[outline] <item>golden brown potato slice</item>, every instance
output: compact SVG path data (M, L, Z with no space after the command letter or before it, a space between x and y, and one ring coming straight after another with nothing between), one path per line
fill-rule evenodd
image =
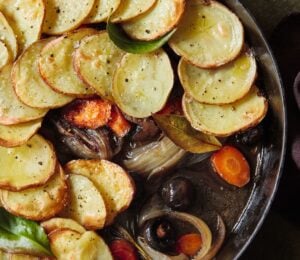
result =
M56 229L48 235L48 236L50 243L51 250L57 259L58 260L65 260L70 259L75 260L79 260L79 256L75 253L75 251L77 244L80 239L81 235L80 233L73 230L67 229Z
M55 172L56 160L56 156L52 145L42 137L38 135L34 135L27 143L17 147L9 148L0 147L0 163L1 167L0 176L0 188L12 191L18 191L33 187L40 186L46 183Z
M14 91L13 86L11 79L11 74L12 66L13 65L9 64L3 68L0 72L0 124L6 125L10 125L15 124L26 122L41 118L47 113L48 109L42 109L32 108L20 102Z
M122 22L127 21L140 15L146 12L155 4L157 0L150 0L146 1L142 0L122 0L121 3L118 8L112 15L110 18L110 21L115 22Z
M87 37L83 39L79 47L76 51L74 57L74 66L77 73L82 80L92 88L101 96L105 99L113 100L112 93L112 80L114 72L116 68L122 57L125 53L114 45L112 41L110 40L107 32L103 31L101 32Z
M11 57L12 55L13 60L17 57L18 49L18 47L16 37L14 32L11 27L8 23L4 15L0 12L0 30L1 40L6 46L9 50Z
M202 68L212 68L220 66L236 58L242 49L244 40L244 32L243 27L237 16L223 5L215 1L193 0L195 1L187 1L187 7L185 13L182 18L177 30L170 40L169 43L172 49L186 60L195 65Z
M41 225L44 229L47 234L49 234L53 231L57 229L69 229L77 232L81 234L85 232L86 231L84 227L82 226L77 222L71 219L55 217L41 223Z
M41 126L42 122L42 118L37 120L19 124L6 126L7 125L0 125L0 146L8 147L12 147L19 146L27 142L38 130Z
M254 86L245 97L233 103L225 105L212 105L200 103L185 95L183 99L183 107L185 115L195 129L215 136L225 137L254 126L261 122L261 121L265 116L267 111L268 105L267 101L264 97L260 95L259 90Z
M106 21L110 14L111 14L117 9L121 2L121 0L95 0L94 5L90 13L85 21L85 23L96 23Z
M112 256L108 247L102 238L92 231L88 231L82 234L78 233L78 232L66 229L59 229L61 230L56 230L49 235L51 249L54 254L58 260L64 260L68 259L77 260L113 260Z
M18 52L21 53L25 49L32 43L39 39L41 34L42 25L44 18L45 12L45 8L43 0L0 0L0 10L4 15L8 21L14 32L18 43Z
M94 232L90 231L88 231L83 234L77 244L77 248L76 253L81 257L78 259L104 260L113 260L111 253L109 248L103 239Z
M52 41L45 46L41 52L41 56L39 60L39 69L42 76L46 83L52 88L56 91L64 94L76 96L82 96L94 94L94 90L92 90L78 78L74 69L73 64L73 53L76 47L78 47L82 39L87 36L95 33L98 31L88 28L80 29L62 36Z
M67 188L66 177L62 168L59 165L56 172L47 183L39 187L36 187L16 192L4 190L1 191L1 198L4 208L8 211L15 215L23 217L27 219L38 221L48 219L52 217L62 210L65 205L67 201Z
M52 35L58 35L63 33L68 32L80 26L89 14L92 9L95 0L45 0L46 12L45 18L43 26L43 32Z
M103 197L105 204L107 212L106 225L111 224L116 216L121 212L128 208L133 198L134 193L135 189L134 183L129 175L118 165L108 161L104 160L76 160L72 161L65 165L65 171L70 174L77 174L85 176L89 178L100 192Z
M31 107L40 108L55 108L63 106L73 100L73 98L60 93L56 92L46 84L39 73L38 60L41 51L47 43L54 39L50 38L49 39L38 41L34 43L23 52L23 53L14 64L12 71L12 79L15 91L18 97L22 102Z
M168 32L172 30L178 24L181 17L184 11L185 5L185 0L158 0L153 7L145 13L127 22L123 26L123 28L130 37L134 39L143 40L147 41L156 39L164 35Z
M5 44L1 41L0 42L0 70L4 67L9 63L11 59L9 51Z
M62 217L70 218L76 221L86 228L91 230L95 229L99 229L104 226L107 213L103 198L100 193L92 182L86 177L81 175L76 175L74 174L70 176L69 181L70 190L69 193L70 201L64 210L61 214Z
M122 111L133 117L140 118L150 117L152 114L161 110L165 104L172 89L174 78L173 72L168 55L161 49L156 51L151 53L137 55L135 54L127 54L123 57L121 62L115 73L113 81L113 98Z
M202 103L213 104L226 104L234 102L247 94L254 82L257 68L255 59L252 53L245 52L233 61L216 69L202 69L191 64L190 64L183 59L182 58L178 66L178 72L181 83L188 95L192 97L196 100Z

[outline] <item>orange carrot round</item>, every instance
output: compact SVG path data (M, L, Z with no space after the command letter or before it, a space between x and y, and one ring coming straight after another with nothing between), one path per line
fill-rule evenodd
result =
M176 245L177 251L178 253L182 253L188 256L192 256L196 255L199 250L201 249L202 245L202 238L200 234L195 233L192 233L188 234L181 236L177 242L177 247Z
M230 146L224 146L223 148L213 154L211 158L212 165L214 169L222 179L231 184L238 187L242 187L246 185L250 180L250 168L248 162L244 156L239 150L234 147Z

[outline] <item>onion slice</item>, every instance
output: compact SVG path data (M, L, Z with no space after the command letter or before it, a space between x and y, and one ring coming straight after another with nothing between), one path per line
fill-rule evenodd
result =
M123 163L127 170L136 172L144 176L149 178L160 173L166 172L172 168L184 158L187 152L175 145L169 138L165 136L160 140L149 144L145 147L141 147L131 150L131 158L123 161Z
M182 254L175 256L171 256L167 255L155 250L148 245L145 241L143 237L138 237L137 240L139 244L143 249L152 259L167 260L187 260L189 259L186 255Z
M192 259L195 260L210 260L214 258L220 249L224 241L226 233L226 228L223 219L218 214L217 221L217 233L213 241L213 243L210 249L204 257L200 258L199 259L198 254Z

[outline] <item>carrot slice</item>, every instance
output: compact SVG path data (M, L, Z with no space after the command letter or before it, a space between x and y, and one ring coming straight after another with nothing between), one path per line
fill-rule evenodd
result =
M113 241L112 242L109 247L113 256L114 260L136 260L138 259L137 254L135 249L130 243L125 240L119 239Z
M111 114L111 106L112 106L110 102L99 98L91 98L87 99L77 100L71 104L65 109L63 113L65 119L76 126L80 128L86 128L95 129L106 125L110 118Z
M114 107L113 105L110 119L107 124L115 134L119 137L123 137L130 131L131 127L130 123L128 122L120 111L115 105Z
M230 184L241 188L247 184L250 180L250 168L248 163L246 159L240 151L234 147L230 146L224 146L223 148L213 154L211 158L212 165L214 169L220 177Z
M202 245L202 238L200 234L194 233L190 233L192 234L188 234L181 236L177 242L177 244L176 248L178 253L182 253L186 255L191 257L197 254L197 252L201 249Z

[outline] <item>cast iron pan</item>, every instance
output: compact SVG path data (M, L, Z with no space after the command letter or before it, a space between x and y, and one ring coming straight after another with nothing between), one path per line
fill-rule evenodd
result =
M278 186L283 166L286 147L286 109L282 84L277 67L269 47L261 31L252 16L238 0L225 0L224 3L237 14L245 27L246 35L246 40L254 51L256 55L259 66L259 76L258 81L259 87L263 88L269 100L269 113L264 123L265 133L262 145L257 154L257 160L255 174L248 198L238 218L232 227L229 226L229 235L223 247L217 256L217 259L236 259L241 256L243 252L249 244L261 226L269 210Z

